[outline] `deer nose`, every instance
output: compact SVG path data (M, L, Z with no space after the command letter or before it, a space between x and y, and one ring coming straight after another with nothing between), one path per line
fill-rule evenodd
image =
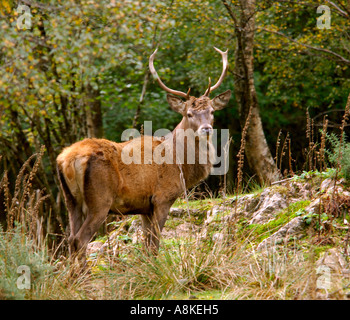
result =
M213 133L213 129L211 125L203 125L199 128L198 132L199 130L199 134L204 135L211 135Z

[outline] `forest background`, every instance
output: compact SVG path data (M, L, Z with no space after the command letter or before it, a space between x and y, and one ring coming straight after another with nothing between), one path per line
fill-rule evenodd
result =
M310 155L310 144L317 144L326 116L329 131L338 133L350 86L350 35L349 31L350 5L345 1L291 1L287 0L273 1L198 0L186 1L166 0L130 1L126 0L50 1L0 1L0 4L0 172L5 172L12 194L20 187L15 184L18 173L29 157L28 165L35 162L34 152L43 156L32 182L38 193L37 197L48 196L40 203L42 220L46 229L44 233L53 237L67 228L67 216L56 175L55 160L62 148L86 137L102 137L120 142L121 133L126 129L134 127L140 130L144 121L151 120L154 131L160 128L172 129L182 118L168 107L165 94L149 74L148 58L158 46L156 65L159 75L169 87L186 92L191 87L191 94L198 97L203 94L208 84L208 78L217 79L221 72L221 59L212 46L229 51L229 70L221 88L213 96L228 89L234 93L228 108L216 114L215 127L219 129L229 128L232 139L229 156L230 169L226 177L212 176L197 189L197 196L218 195L223 192L233 192L237 184L238 155L241 145L242 131L251 106L250 128L246 136L248 143L243 170L243 184L269 183L300 171L317 169L317 153ZM264 168L253 160L263 158L256 145L249 146L249 136L260 136L259 146L265 143L265 154L270 160L273 175L263 174ZM6 194L0 192L0 222L6 222Z

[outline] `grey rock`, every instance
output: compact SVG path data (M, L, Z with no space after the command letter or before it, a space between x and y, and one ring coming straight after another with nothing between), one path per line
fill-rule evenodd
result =
M302 217L299 216L294 218L289 222L269 237L265 239L258 245L257 249L260 250L265 247L269 245L273 245L282 243L286 238L287 241L290 237L295 236L301 236L301 234L305 229L306 226L304 221Z
M345 268L349 267L344 257L341 253L337 248L332 248L327 251L317 260L316 265L316 266L320 266L324 265L329 267L332 271L333 272L341 274L343 270L348 270Z
M323 180L320 186L320 190L323 191L325 191L332 185L330 184L334 185L334 180L333 180L329 178L324 180Z
M183 208L171 207L169 213L170 216L175 217L182 217L187 211L184 209Z
M213 206L212 209L208 210L207 213L207 217L204 223L206 225L211 223L217 215L228 209L226 208L224 209L219 206Z
M98 252L100 252L102 247L103 247L104 243L100 241L92 241L94 242L90 242L87 246L87 255L89 256L91 254Z
M341 253L339 249L333 248L327 251L317 260L316 265L316 277L317 275L316 288L319 290L318 295L319 298L332 299L342 299L346 297L348 293L344 292L343 279L349 277L350 273L349 263L347 263L344 257Z
M250 224L262 224L267 222L274 217L274 213L276 213L283 209L287 208L287 202L284 195L280 193L272 193L268 188L261 194L259 202L257 206L258 210L253 213L253 217L250 221Z
M136 219L132 221L130 227L128 231L130 232L128 233L133 233L139 231L141 228L142 230L142 224L140 220L138 219Z
M310 205L306 207L305 210L307 213L311 214L315 213L318 214L320 206L320 198L318 198L314 200L309 204Z
M224 239L224 234L220 233L216 233L212 236L212 240L215 242L222 242Z

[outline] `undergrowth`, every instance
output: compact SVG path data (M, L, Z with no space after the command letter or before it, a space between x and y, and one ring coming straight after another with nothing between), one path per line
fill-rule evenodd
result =
M28 299L35 297L35 293L43 286L45 286L46 278L52 271L52 267L49 262L48 256L45 248L37 248L33 241L31 240L21 231L22 227L21 225L16 226L11 232L4 232L0 224L0 298L5 299ZM22 288L27 284L26 283L30 284L31 290L26 290ZM23 265L28 271L23 270L24 274L22 276L22 271Z
M327 133L326 137L331 146L331 149L326 151L330 162L333 166L336 166L339 158L341 172L342 176L348 181L350 181L350 143L345 143L341 144L341 140L340 139L336 134L332 133L329 134ZM343 136L343 141L345 141L346 137L344 133Z

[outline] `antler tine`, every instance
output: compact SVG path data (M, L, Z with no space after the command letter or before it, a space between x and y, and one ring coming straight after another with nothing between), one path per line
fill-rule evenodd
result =
M189 88L187 93L186 95L186 99L187 101L190 97L190 94L191 88Z
M208 88L205 93L206 94L204 95L209 97L211 89L211 79L209 76L209 81Z
M149 67L150 71L154 78L155 79L156 79L160 87L167 92L172 94L180 96L186 99L187 101L189 98L189 90L187 94L183 92L175 90L169 88L162 82L157 73L157 72L154 67L154 58L158 50L158 47L150 57L149 60Z
M227 56L228 52L228 49L224 52L219 49L215 47L214 48L215 50L220 53L222 57L223 69L222 73L217 83L213 86L207 89L205 93L206 96L209 96L209 93L214 90L218 88L221 84L224 78L228 68L228 60Z

